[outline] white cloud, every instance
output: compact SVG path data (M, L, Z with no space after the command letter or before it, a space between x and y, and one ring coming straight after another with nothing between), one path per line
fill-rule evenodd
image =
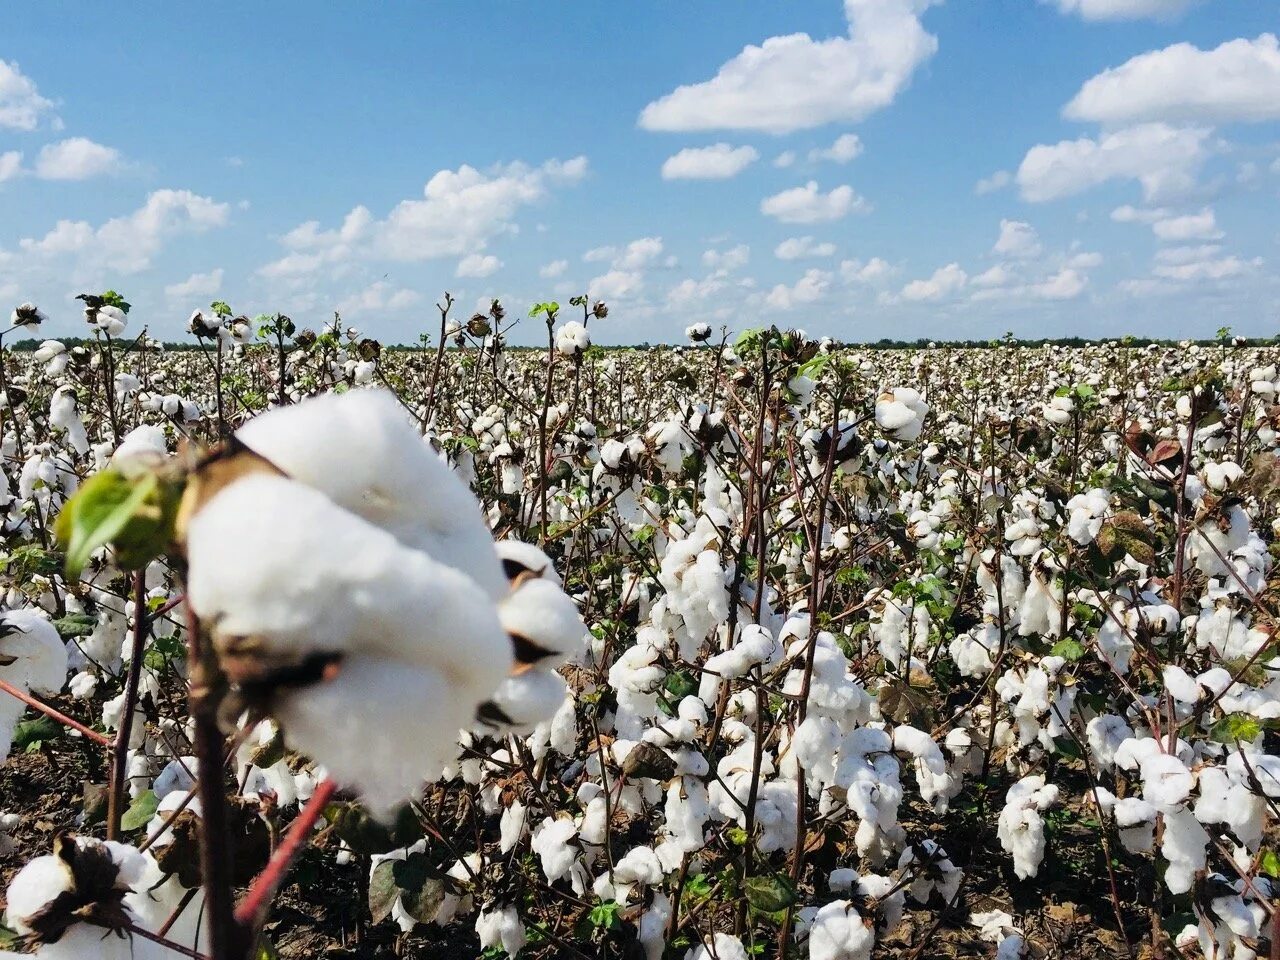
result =
M878 257L873 257L865 263L857 259L843 260L840 265L840 276L847 283L874 283L890 276L894 271L890 263Z
M1241 38L1224 43L1212 50L1202 50L1186 42L1136 56L1119 67L1109 69L1089 79L1063 110L1067 118L1114 124L1153 121L1215 123L1280 119L1280 42L1274 34L1264 34L1253 40Z
M1123 223L1137 223L1150 224L1168 217L1170 212L1164 208L1151 208L1145 209L1137 208L1131 205L1124 205L1111 211L1110 217L1113 221Z
M568 260L563 259L559 259L550 262L542 266L539 270L539 275L544 278L549 279L554 279L559 277L565 273L569 265Z
M490 239L519 231L514 219L521 209L545 199L553 187L577 183L588 173L587 158L580 156L567 161L551 160L535 168L520 162L496 166L485 173L465 164L456 170L441 170L431 177L423 190L423 198L401 201L380 221L364 205L351 209L338 229L322 230L317 220L305 222L281 238L289 253L258 270L267 277L295 276L313 272L324 265L344 262L357 258L382 258L395 261L412 262L449 257L463 258L483 251Z
M611 260L616 257L618 252L616 247L612 246L602 246L587 250L582 256L583 262L602 262Z
M23 74L16 62L6 62L0 58L0 127L28 131L35 129L42 116L50 112L54 106L52 102L39 94L35 83Z
M13 179L20 175L23 155L20 151L9 151L0 154L0 183Z
M225 271L220 267L206 273L193 273L186 280L168 285L164 289L165 295L172 300L184 300L194 298L207 298L216 295L222 286Z
M815 149L810 151L808 157L811 162L826 161L843 164L850 162L862 154L864 148L860 138L855 134L847 133L838 137L830 147L823 149Z
M1215 213L1211 207L1205 207L1198 213L1158 220L1152 224L1153 231L1159 240L1169 242L1184 242L1190 240L1218 240L1224 235L1217 227Z
M786 150L779 154L773 161L773 166L780 169L790 168L796 162L797 158L796 152L792 150ZM1280 163L1279 159L1276 163Z
M1032 295L1042 299L1051 300L1066 300L1073 299L1081 294L1087 285L1087 278L1074 269L1066 266L1054 275L1041 282L1031 286L1030 291Z
M664 247L662 237L644 237L631 242L627 246L617 257L612 265L615 270L632 271L642 270L647 267L662 254Z
M1062 13L1077 14L1086 21L1129 20L1138 19L1171 19L1184 12L1199 0L1056 0L1056 4Z
M993 248L993 252L999 255L1017 258L1032 258L1037 256L1043 251L1036 230L1027 222L1002 219L1000 225L1000 234Z
M986 195L1004 189L1012 182L1012 174L1006 170L997 170L989 177L981 179L975 184L974 191L977 195Z
M971 278L969 282L972 286L985 287L1001 287L1010 283L1015 278L1006 264L997 264L982 273Z
M490 276L496 272L503 266L503 262L496 256L474 253L466 256L459 261L455 271L455 276L461 278L484 278Z
M1211 131L1205 128L1179 128L1160 123L1150 123L1106 133L1097 140L1086 138L1032 147L1025 156L1016 175L1023 198L1032 202L1044 202L1074 195L1111 180L1138 180L1147 202L1184 193L1194 186L1196 176L1210 152L1208 140Z
M777 258L783 260L794 260L829 257L835 255L836 249L834 244L827 242L818 243L812 236L787 238L776 247L774 253Z
M702 261L704 265L712 269L730 272L739 268L748 262L750 251L748 245L740 244L732 248L723 251L712 249L705 251L702 255Z
M21 248L31 254L47 256L80 253L110 269L126 274L145 270L170 236L199 233L227 224L229 205L183 190L161 189L151 193L143 206L129 215L109 220L96 229L86 222L62 220L42 239L26 238L20 241Z
M764 199L761 203L761 212L785 223L814 223L838 220L855 211L863 211L870 208L864 199L848 185L837 186L828 193L821 193L816 181L809 181L805 186L788 189Z
M337 311L344 316L360 316L376 311L393 311L402 310L420 301L422 296L417 292L406 288L397 288L386 281L379 280L365 288L339 301L336 307Z
M83 180L116 172L123 166L123 159L119 151L82 137L74 137L44 146L36 159L34 171L37 177L47 180Z
M758 151L750 146L734 147L730 144L721 142L708 147L683 149L666 160L662 165L661 174L664 180L683 179L726 179L734 177L760 157Z
M636 271L628 271L615 269L592 279L588 286L588 295L592 298L612 301L630 299L638 295L643 286L643 275Z
M929 279L912 281L902 288L901 295L904 299L911 301L937 301L964 288L968 280L968 275L954 262L936 270Z
M767 307L783 310L789 310L799 305L814 303L825 296L831 284L832 273L816 269L810 269L792 286L777 284L765 297L764 302Z
M1161 248L1156 251L1155 258L1158 262L1166 264L1185 264L1214 258L1222 249L1221 244L1201 244Z
M1068 258L1066 265L1071 268L1084 269L1092 269L1102 265L1104 258L1102 253L1087 251L1074 254Z
M1261 265L1261 260L1246 262L1233 255L1219 259L1206 259L1177 264L1157 265L1152 272L1157 276L1166 279L1180 281L1217 280L1240 275L1248 272L1256 266Z
M639 117L640 126L649 130L682 131L717 129L747 129L779 134L836 122L856 122L889 105L908 84L914 71L937 51L937 39L925 31L919 19L930 0L844 0L849 36L816 41L804 32L769 38L760 46L750 45L722 66L712 80L686 85L647 105Z

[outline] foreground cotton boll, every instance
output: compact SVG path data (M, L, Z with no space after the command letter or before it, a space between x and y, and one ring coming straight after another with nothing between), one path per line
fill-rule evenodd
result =
M22 691L47 696L59 694L66 680L68 660L66 647L52 624L42 615L31 609L10 610L0 615L0 677ZM16 725L26 709L24 703L4 693L0 698L0 765L7 758Z
M874 931L864 923L863 918L848 900L838 900L823 906L813 918L809 931L809 955L812 960L869 960L875 943Z
M393 395L379 388L326 395L258 416L236 431L236 439L291 478L324 494L329 500L392 534L406 545L443 560L470 576L496 599L505 595L507 584L494 553L493 541L474 496L427 444Z
M877 426L887 434L897 439L910 442L918 438L922 432L924 419L929 409L918 391L911 388L901 387L887 390L878 396L875 406L875 418Z
M1045 845L1044 822L1039 813L1056 802L1059 793L1057 785L1046 785L1042 776L1030 775L1011 786L1006 796L1006 804L999 817L998 834L1002 847L1013 856L1015 873L1022 879L1036 876L1043 858Z
M742 943L738 938L722 933L717 932L712 935L710 942L699 945L688 951L684 956L684 960L748 960L748 954Z

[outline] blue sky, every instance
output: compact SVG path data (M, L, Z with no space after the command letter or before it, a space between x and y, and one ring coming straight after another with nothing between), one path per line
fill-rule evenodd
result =
M316 326L337 311L368 334L403 343L436 326L433 304L447 288L464 314L492 295L518 315L535 301L587 291L611 303L597 342L677 341L688 323L794 325L840 338L1104 335L1210 336L1221 324L1260 337L1280 330L1280 51L1275 0L835 0L820 2L474 4L438 2L381 4L239 3L193 6L65 2L0 8L0 306L33 299L50 315L49 334L80 332L74 294L114 286L135 304L133 317L161 337L179 338L189 312L217 296L244 313L280 310Z

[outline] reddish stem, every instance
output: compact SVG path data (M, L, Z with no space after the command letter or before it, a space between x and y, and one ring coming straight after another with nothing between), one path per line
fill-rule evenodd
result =
M332 780L325 780L316 786L314 793L288 828L287 832L266 866L253 882L248 892L234 912L237 922L247 928L255 928L264 916L271 902L296 858L305 846L313 828L336 791L337 786Z
M63 714L54 708L43 703L31 695L23 691L4 680L0 678L0 690L9 694L31 707L103 746L110 747L114 743L110 738L94 730Z

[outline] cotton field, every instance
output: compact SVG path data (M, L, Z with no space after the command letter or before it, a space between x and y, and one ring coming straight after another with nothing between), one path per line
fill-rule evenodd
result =
M1272 889L1280 874L1280 653L1276 643L1280 485L1280 348L1219 343L865 350L790 330L688 328L685 348L603 349L591 343L609 310L593 300L537 304L519 324L542 348L508 348L513 320L498 302L466 320L446 295L424 347L394 350L341 323L309 331L283 315L240 316L223 302L190 317L187 350L156 342L118 294L85 295L85 339L12 350L18 338L40 338L41 309L17 306L2 345L4 592L0 626L0 855L5 891L3 955L54 958L471 956L861 960L941 957L1278 957Z

